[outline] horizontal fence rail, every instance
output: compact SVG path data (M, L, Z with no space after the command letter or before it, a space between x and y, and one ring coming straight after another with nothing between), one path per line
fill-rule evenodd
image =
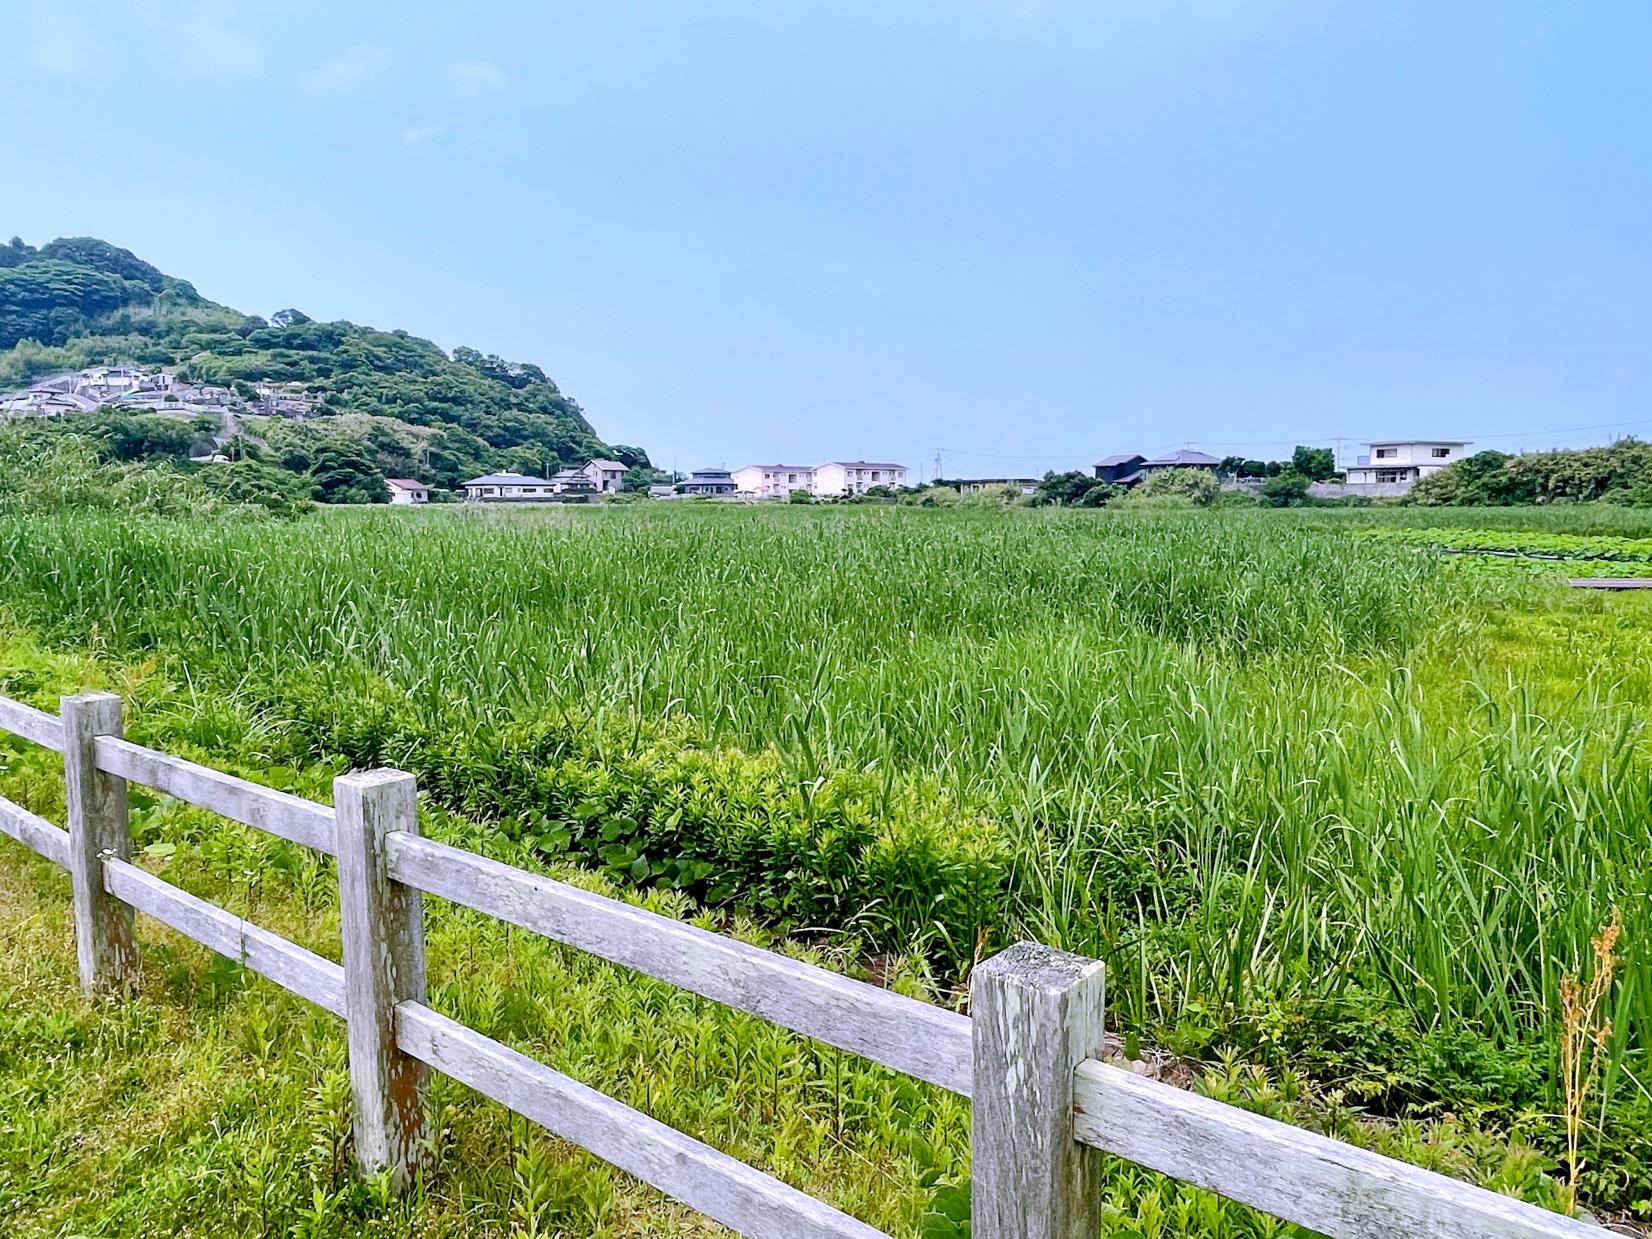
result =
M1077 1067L1074 1086L1074 1136L1081 1142L1340 1239L1423 1239L1452 1234L1515 1239L1601 1239L1602 1229L1472 1185L1092 1060Z
M1024 942L984 962L973 974L975 1020L419 836L412 777L387 770L336 780L335 810L120 739L118 700L95 695L66 699L64 720L0 696L0 729L63 753L70 790L68 831L0 798L0 832L71 872L80 892L93 880L99 903L76 894L76 931L88 993L124 980L132 911L141 912L348 1022L357 1165L405 1181L423 1129L422 1075L436 1069L729 1227L756 1239L879 1239L883 1232L426 1006L420 892L435 894L973 1099L973 1239L1090 1239L1104 1224L1099 1155L1115 1155L1339 1239L1452 1235L1516 1239L1582 1239L1607 1233L1600 1228L1158 1082L1100 1061L1103 1013L1100 963ZM250 826L339 857L345 965L328 959L169 884L126 860L126 782L142 784ZM90 842L118 826L114 847Z
M740 1233L758 1239L886 1239L883 1233L763 1173L420 1004L404 1002L396 1010L397 1039L402 1048L415 1057Z
M107 893L158 921L336 1015L344 1015L344 968L270 931L259 928L124 861L108 860L104 866L104 883Z
M6 799L0 797L0 832L6 835L62 867L67 868L69 863L69 837L68 832Z
M184 760L144 748L122 738L104 736L94 739L95 765L100 771L158 790L192 805L330 855L336 853L335 812L328 807Z
M965 1016L798 961L431 840L397 832L386 839L387 866L391 879L509 922L966 1096L971 1088L971 1024Z
M7 698L0 697L0 729L57 752L62 752L64 744L64 735L61 720L45 712Z

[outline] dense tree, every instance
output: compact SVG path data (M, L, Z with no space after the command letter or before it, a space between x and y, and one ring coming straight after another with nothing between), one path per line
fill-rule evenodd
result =
M1260 496L1267 503L1276 507L1299 506L1306 503L1312 479L1291 469L1265 480L1260 488Z
M187 459L198 434L190 422L157 415L134 415L107 408L78 421L77 428L99 440L106 458L125 461L165 457Z
M1331 448L1315 448L1298 445L1294 450L1290 465L1290 471L1310 481L1325 481L1337 476L1335 454Z
M1627 438L1607 446L1509 456L1498 451L1479 452L1419 481L1410 494L1412 501L1423 504L1495 506L1549 502L1579 502L1600 501L1652 508L1652 444Z
M28 246L18 237L14 236L6 246L0 247L0 267L14 267L19 266L35 257L37 253L34 247Z
M1212 471L1200 468L1170 468L1154 471L1127 496L1133 502L1164 501L1170 503L1204 507L1214 503L1220 492L1220 484Z
M669 474L652 468L645 464L633 464L628 470L621 482L620 489L622 493L646 493L651 486L665 484L671 480Z
M1089 491L1108 484L1079 469L1062 473L1047 472L1035 491L1033 498L1034 503L1041 506L1075 506L1080 504Z
M380 504L388 502L388 490L384 474L360 445L347 441L327 444L320 449L310 470L314 498L319 502L331 504Z
M651 461L646 451L642 448L629 445L616 444L611 446L606 450L609 457L631 468L642 467L647 468L651 466Z

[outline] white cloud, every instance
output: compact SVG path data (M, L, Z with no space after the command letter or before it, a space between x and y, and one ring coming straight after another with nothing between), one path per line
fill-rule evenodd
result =
M451 121L440 121L428 125L407 127L400 130L399 139L402 146L412 150L421 149L433 140L450 132L454 127Z
M383 48L362 45L336 59L322 63L305 73L301 79L301 87L307 93L315 95L338 95L347 94L371 85L383 77L389 64L389 57Z
M264 60L261 49L247 37L203 20L189 22L184 31L185 48L192 62L191 67L225 77L256 77L263 74Z
M447 83L449 96L457 100L473 99L501 93L507 88L507 78L498 64L490 60L468 59L452 64L447 73Z

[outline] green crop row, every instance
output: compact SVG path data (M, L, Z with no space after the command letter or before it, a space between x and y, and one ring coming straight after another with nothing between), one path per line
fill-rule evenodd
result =
M1456 528L1373 528L1360 531L1362 536L1380 541L1436 548L1447 551L1504 553L1537 558L1589 560L1631 563L1652 563L1652 538L1552 533L1535 530L1464 529Z

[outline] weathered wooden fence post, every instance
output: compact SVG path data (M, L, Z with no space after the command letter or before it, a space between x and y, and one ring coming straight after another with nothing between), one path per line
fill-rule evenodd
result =
M1084 1059L1100 1057L1103 1047L1104 985L1102 963L1023 941L975 967L971 983L973 1027L972 1237L983 1239L1094 1239L1102 1225L1100 1153L1073 1139L1073 1071Z
M364 1174L389 1170L398 1186L405 1184L414 1170L425 1131L425 1066L398 1049L395 1033L395 1005L402 1001L425 1001L426 987L421 897L418 891L390 880L385 867L384 838L393 831L417 834L416 781L412 775L390 769L344 775L334 781L342 950L345 978L348 1055L354 1110L354 1139L357 1164Z
M97 693L61 698L61 710L69 856L79 978L83 991L93 996L131 985L136 979L137 960L131 907L105 892L102 860L106 855L129 860L131 850L126 782L96 769L94 745L97 737L122 735L122 701L115 694Z

